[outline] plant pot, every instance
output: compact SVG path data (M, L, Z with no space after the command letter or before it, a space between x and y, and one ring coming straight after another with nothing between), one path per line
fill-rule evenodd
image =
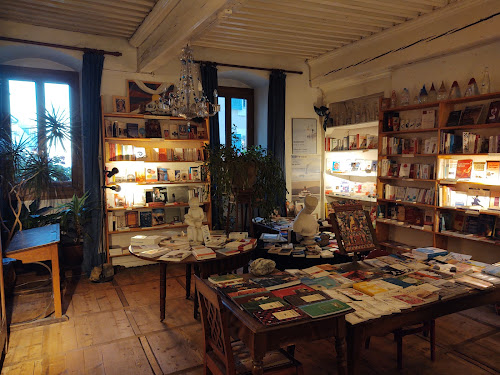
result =
M83 244L79 244L75 245L63 245L62 248L63 258L64 264L71 266L76 266L80 265L83 261Z

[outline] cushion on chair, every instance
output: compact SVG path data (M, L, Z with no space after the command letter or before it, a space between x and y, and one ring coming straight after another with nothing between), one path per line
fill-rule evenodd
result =
M251 356L249 350L242 341L236 341L231 343L233 351L236 373L239 374L251 374L253 365ZM266 353L263 362L264 371L279 367L286 367L287 365L291 367L295 366L295 362L283 351L276 350Z

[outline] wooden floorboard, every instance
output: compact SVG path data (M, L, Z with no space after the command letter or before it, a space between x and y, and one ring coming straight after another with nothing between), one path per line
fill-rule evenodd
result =
M159 266L150 266L121 270L115 276L112 283L92 283L85 277L76 276L65 280L63 306L68 321L42 326L30 326L11 332L9 346L1 374L82 374L111 375L144 374L203 375L202 361L204 349L201 324L192 318L193 299L185 300L185 268L178 264L167 269L167 300L165 321L159 322ZM466 375L500 374L500 318L489 305L438 319L436 361L431 362L428 339L420 335L404 337L404 370L398 371L396 367L396 346L391 336L373 338L369 349L362 352L360 367L363 375L409 374L424 375L439 374ZM303 363L305 375L321 375L336 374L334 340L323 340L312 343L297 345L296 356ZM39 293L10 298L10 311L14 311L18 320L33 316L37 309L43 308L50 295Z

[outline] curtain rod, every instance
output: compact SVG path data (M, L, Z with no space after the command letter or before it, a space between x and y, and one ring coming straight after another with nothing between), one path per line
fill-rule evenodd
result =
M14 42L44 46L71 50L80 51L82 52L93 51L101 53L105 55L122 56L122 52L114 52L94 49L81 47L77 47L65 45L50 43L41 42L21 39L13 38L6 37L0 36L0 40Z
M303 75L302 74L304 73L301 71L296 71L280 69L264 68L260 67L256 67L241 65L230 64L213 62L207 61L196 61L196 60L193 62L198 63L211 63L216 65L223 66L231 67L248 69L255 70L262 70L267 71L280 70L286 73Z

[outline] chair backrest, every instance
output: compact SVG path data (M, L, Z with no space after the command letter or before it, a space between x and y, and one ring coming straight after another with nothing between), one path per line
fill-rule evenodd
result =
M211 368L213 373L221 373L221 364L225 369L225 374L235 374L234 360L228 326L229 312L223 305L220 296L217 291L204 283L199 277L195 275L195 281L198 294L202 325L204 333L205 347L205 356L209 355L211 359L217 360L221 363L214 363L208 360L208 365L215 365L217 368Z
M371 259L379 257L384 256L390 255L390 253L384 250L378 249L374 250L373 250L364 258L367 259Z

